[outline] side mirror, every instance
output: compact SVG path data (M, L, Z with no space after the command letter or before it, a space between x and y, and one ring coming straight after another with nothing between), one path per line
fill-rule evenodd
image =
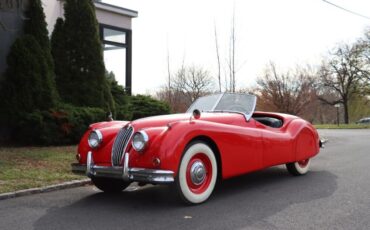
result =
M110 111L107 115L107 121L113 121L114 120L113 117L112 113Z
M200 110L196 109L195 109L192 114L193 114L193 116L195 119L199 119L201 115L201 114Z

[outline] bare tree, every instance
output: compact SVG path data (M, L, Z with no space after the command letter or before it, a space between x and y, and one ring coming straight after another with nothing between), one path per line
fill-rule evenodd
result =
M200 67L192 66L187 67L181 67L175 75L173 83L174 83L174 88L177 91L182 92L187 99L189 106L193 102L198 98L212 91L213 82L209 72Z
M166 101L170 104L171 104L171 76L170 63L170 59L168 40L167 41L167 69L168 77L167 81L168 81L167 89L166 91L168 92L167 97L168 97Z
M235 28L235 6L234 4L233 13L232 29L231 36L231 42L232 50L231 59L231 64L232 82L232 92L235 92L236 84L236 78L235 73L236 75L235 66L235 45L236 41ZM235 2L234 3L235 5Z
M219 51L218 38L216 24L214 26L215 43L215 44L217 60L218 72L217 78L218 76L219 92L223 91L222 90L221 77L221 69L220 56Z
M213 80L208 71L200 67L194 66L188 66L182 65L175 74L172 74L172 85L170 89L165 85L156 94L157 98L161 100L166 101L170 106L172 112L183 112L198 98L212 92L213 84L214 86ZM170 94L171 101L168 100Z
M172 88L170 91L166 86L165 86L160 89L160 90L156 92L156 96L159 100L167 102L169 105L172 113L181 113L185 112L188 107L189 107L189 103L184 96L182 92ZM170 94L171 96L171 101L168 100L168 95Z
M233 12L233 16L232 21L230 38L229 51L229 58L227 62L229 71L229 87L230 85L229 91L231 92L235 92L236 85L236 81L235 60L235 54L236 48L235 50L236 41L235 22L235 6L234 4Z
M357 45L360 49L361 55L358 59L362 62L361 68L360 66L360 71L363 76L362 77L362 84L364 85L362 94L369 95L370 93L370 28L368 28L364 35L364 38L359 39L356 43L356 47Z
M272 63L265 69L265 75L257 79L258 88L257 93L259 96L259 104L263 105L261 109L297 115L301 115L305 112L308 105L315 100L316 94L314 86L314 79L313 75L309 70L299 67L297 67L294 73L288 72L282 74L278 73L274 63Z
M319 98L324 102L331 105L342 104L344 113L344 121L347 125L349 122L349 102L354 96L360 94L365 86L363 83L364 76L363 71L363 47L357 43L353 44L344 44L340 45L330 54L330 58L322 64L320 72L320 81L321 91L328 91L335 94L336 98L331 100L326 98L320 94Z

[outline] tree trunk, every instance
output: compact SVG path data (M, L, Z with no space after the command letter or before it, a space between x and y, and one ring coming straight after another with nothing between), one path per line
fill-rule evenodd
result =
M344 100L343 107L344 105L344 122L345 124L349 124L349 111L348 104L348 100Z

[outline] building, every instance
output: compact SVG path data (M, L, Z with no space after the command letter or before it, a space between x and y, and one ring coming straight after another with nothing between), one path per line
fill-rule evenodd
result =
M113 71L120 84L124 86L129 94L131 94L132 82L132 19L138 16L138 12L136 11L116 6L104 3L100 1L94 1L97 19L99 24L100 36L104 50L104 59L107 71ZM23 21L26 19L23 13L27 6L28 0L0 0L0 74L3 73L6 67L6 57L13 42L22 32ZM63 0L42 0L44 11L49 32L51 34L57 18L63 16Z

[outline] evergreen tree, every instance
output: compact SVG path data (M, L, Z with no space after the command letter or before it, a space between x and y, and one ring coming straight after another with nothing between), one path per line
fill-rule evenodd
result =
M106 73L106 77L109 83L110 89L115 103L117 108L117 105L125 105L128 103L127 98L128 95L127 94L124 87L121 85L119 85L117 81L113 72L112 71L110 72L107 71Z
M66 61L66 54L65 49L66 45L65 41L66 39L64 31L64 21L62 18L58 18L54 27L54 29L51 36L51 53L54 61L55 71L55 79L58 92L60 93L62 98L63 98L62 92L64 88L69 87L64 84L69 84L69 81L62 79L69 76L63 71L65 71Z
M44 73L42 74L43 78L43 84L42 88L43 90L43 94L47 94L45 96L51 100L50 102L51 106L55 106L57 102L58 98L55 82L54 65L51 53L49 37L48 36L47 24L45 21L45 15L43 11L41 0L29 0L29 6L25 13L27 19L24 24L24 34L33 36L36 41L39 45L42 55L45 60L47 64L47 68L43 69Z
M92 0L66 0L64 7L65 13L65 20L63 28L64 40L65 63L56 62L55 65L62 65L56 69L63 68L63 72L58 72L58 87L60 95L65 102L80 106L100 107L114 112L114 103L105 74L105 68L103 60L102 46L99 37L98 24L96 18L94 6Z
M50 44L48 36L47 24L45 21L45 15L41 4L41 0L30 0L29 2L29 6L26 11L25 14L27 18L27 20L25 20L24 27L24 33L27 34L34 36L34 37L41 47L43 49L48 49L50 53Z
M11 48L7 61L8 67L5 73L5 78L3 82L2 93L2 100L3 108L9 116L14 116L14 114L22 114L22 112L28 113L38 109L41 110L46 110L54 106L55 101L51 93L53 85L51 80L47 74L49 68L48 63L44 57L43 51L36 39L30 35L23 35L15 41Z

